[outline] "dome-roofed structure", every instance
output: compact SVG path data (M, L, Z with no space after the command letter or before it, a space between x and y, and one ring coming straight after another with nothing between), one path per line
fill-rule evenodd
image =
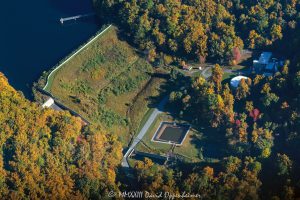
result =
M239 85L241 80L244 79L246 80L249 79L248 77L244 76L237 76L233 78L232 78L230 82L230 84L233 88L237 88Z

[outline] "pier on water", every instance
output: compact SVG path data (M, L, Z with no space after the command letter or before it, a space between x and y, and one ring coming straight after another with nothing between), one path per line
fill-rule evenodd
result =
M93 16L96 14L94 13L88 13L90 14L85 14L73 16L64 18L60 18L60 23L62 24L67 21L76 20L82 18L91 17L89 16Z

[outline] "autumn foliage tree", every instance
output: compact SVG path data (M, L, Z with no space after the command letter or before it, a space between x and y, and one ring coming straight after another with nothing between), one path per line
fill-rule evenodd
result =
M211 79L215 86L217 94L218 93L220 92L222 88L222 84L221 83L223 79L223 74L224 74L223 70L220 65L216 64L212 69L212 74Z
M237 100L245 99L250 93L250 90L251 80L247 79L248 80L244 79L241 79L240 83L239 84L237 90L236 88L236 92L235 96Z
M151 193L152 194L156 194L162 192L164 193L177 194L178 192L176 187L176 183L174 177L173 170L170 170L153 163L151 159L145 157L144 161L138 161L135 166L134 168L134 172L138 182L133 183L132 188L133 189L138 189L141 191L146 191Z
M241 58L241 53L239 48L238 47L234 47L232 51L232 59L231 64L234 65L238 64L240 62Z
M3 74L0 74L0 146L3 151L0 155L0 199L85 199L90 198L99 199L109 190L113 189L117 190L115 179L116 175L115 170L121 157L121 147L116 138L108 134L104 133L97 127L85 127L80 118L74 117L67 112L60 112L49 109L43 109L36 104L32 103L27 100L10 86Z
M156 50L180 58L185 57L189 59L197 59L201 62L208 60L227 63L232 62L234 63L239 61L239 51L244 47L244 43L247 48L259 48L269 45L283 38L285 31L294 30L297 24L300 7L300 2L295 0L286 1L278 0L267 1L223 0L192 0L188 1L166 0L125 0L121 1L111 0L95 0L94 3L100 16L113 20L120 26L125 29L137 46L144 50L149 48L155 46Z

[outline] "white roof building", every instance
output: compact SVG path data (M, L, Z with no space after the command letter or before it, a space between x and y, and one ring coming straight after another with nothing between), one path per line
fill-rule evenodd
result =
M260 64L268 64L269 63L271 58L272 58L272 52L265 52L261 53L259 60L258 60Z
M248 77L244 76L237 76L233 78L232 78L230 82L230 85L235 88L237 88L239 85L241 80L244 79L246 80L249 79Z
M50 97L42 106L44 108L49 108L53 109L57 111L63 111L63 110L60 106L55 103L54 99Z
M47 107L48 109L50 107L55 103L53 98L49 98L42 106L43 108Z

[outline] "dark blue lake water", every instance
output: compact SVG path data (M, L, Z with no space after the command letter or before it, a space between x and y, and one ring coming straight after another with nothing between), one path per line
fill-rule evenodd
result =
M32 83L38 79L42 72L48 70L59 62L63 58L70 53L97 32L101 28L101 23L94 17L89 17L84 19L66 23L62 26L58 20L62 17L66 17L93 12L92 4L92 0L31 0L29 1L4 1L0 3L0 19L2 28L0 30L0 71L5 74L12 86L18 90L21 90L27 98L31 98L31 91Z

